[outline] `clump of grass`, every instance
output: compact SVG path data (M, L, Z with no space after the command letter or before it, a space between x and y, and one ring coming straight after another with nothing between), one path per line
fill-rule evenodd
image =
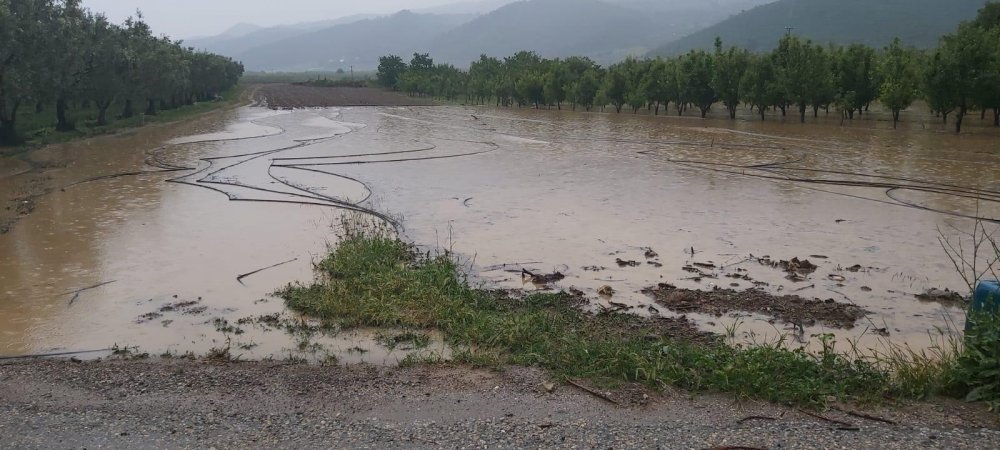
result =
M430 342L430 336L426 333L410 331L399 333L378 333L375 337L376 342L390 350L394 350L398 348L405 350L419 349L426 348Z
M937 385L917 389L915 380L939 377L917 374L900 377L877 362L838 352L831 336L822 336L823 348L819 353L788 349L782 342L748 347L726 345L722 340L693 340L666 336L661 322L628 314L589 314L578 308L577 299L565 294L532 294L519 299L507 293L471 287L452 258L418 253L413 247L386 233L366 233L354 229L317 267L321 279L313 285L291 285L278 293L293 310L348 328L359 327L440 331L454 350L453 360L484 367L501 367L509 364L542 367L563 378L586 378L599 383L640 382L655 388L673 386L695 391L729 392L740 398L754 398L796 405L821 406L832 399L843 401L873 401L892 396L913 396L916 391L937 390Z
M957 359L953 372L953 387L969 401L985 401L993 411L1000 411L1000 316L983 312L977 312L970 316L970 325L966 333L964 341L964 350Z

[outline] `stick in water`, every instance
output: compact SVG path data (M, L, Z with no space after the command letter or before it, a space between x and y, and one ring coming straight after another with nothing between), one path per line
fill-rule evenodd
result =
M294 259L286 261L263 268L244 274L240 275L236 278L238 282L242 285L243 284L243 279L261 272L267 270L274 268L297 261L299 259L294 257Z
M72 305L80 296L82 292L98 288L106 285L111 284L116 282L116 280L100 283L73 291L66 292L60 295L65 295L74 294L70 301L68 305Z

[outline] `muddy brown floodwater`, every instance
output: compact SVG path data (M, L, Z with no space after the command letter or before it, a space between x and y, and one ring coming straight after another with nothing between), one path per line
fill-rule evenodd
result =
M486 286L545 289L522 281L521 270L566 275L550 288L579 290L592 299L595 308L624 306L642 314L685 315L704 329L721 333L734 326L741 341L760 341L795 333L801 338L828 332L878 350L887 341L922 348L934 344L927 331L963 321L961 309L915 298L929 287L962 290L962 283L938 244L939 229L950 235L973 226L968 216L1000 217L1000 138L988 128L960 136L933 131L788 124L553 111L436 106L323 108L281 110L250 106L189 122L47 148L31 155L32 160L65 162L43 172L56 187L0 239L0 356L133 345L149 352L201 353L227 345L244 359L334 354L342 361L393 362L406 351L374 350L372 333L362 331L321 337L289 335L280 330L280 320L298 321L271 292L289 282L311 280L311 265L335 239L334 225L345 211L366 214L395 223L407 238L428 249L451 248ZM762 313L722 312L720 317L670 309L642 292L663 282L685 289L759 289L768 293L855 304L869 313L851 329L827 328L823 320L788 324ZM817 268L793 278L778 262L806 258ZM28 181L12 163L0 191L13 192ZM605 286L614 289L613 297L597 295Z

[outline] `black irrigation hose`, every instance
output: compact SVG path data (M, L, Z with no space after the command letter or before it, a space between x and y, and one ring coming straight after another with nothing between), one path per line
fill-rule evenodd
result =
M334 159L354 157L362 157L386 155L404 154L431 151L439 148L435 145L431 145L430 147L410 150L376 153L357 154L345 155L324 156L308 157L273 158L272 161L295 161L321 159Z
M337 177L358 183L364 187L367 193L364 199L354 202L354 205L357 206L366 202L374 195L373 189L367 183L352 177L313 169L309 168L271 165L268 169L268 175L275 180L294 188L332 199L336 199L333 197L329 197L322 194L310 191L303 187L295 185L283 179L277 177L271 173L271 168L280 167L295 170L313 172Z
M433 160L446 159L479 155L493 152L497 149L493 149L476 152L472 152L460 154L435 156L431 157L397 159L391 160L365 161L356 161L325 163L299 164L279 165L274 165L278 167L302 167L325 166L348 165L378 164L385 163L390 163L411 162Z
M903 190L903 188L891 188L886 191L886 196L896 202L900 204L911 208L959 217L969 219L1000 224L1000 218L990 218L975 216L952 212L950 211L937 209L925 206L899 199L892 194L898 190Z
M832 180L820 178L795 178L785 175L788 181L824 184L843 186L883 188L892 189L904 189L952 196L988 202L1000 202L1000 195L996 194L982 194L977 189L968 189L943 187L912 185L878 182L867 182L848 180ZM782 173L779 169L766 168L761 170L773 173Z
M931 187L907 185L896 185L889 183L880 183L860 182L844 180L830 180L771 176L719 169L711 166L733 167L733 165L671 159L667 159L668 162L690 168L775 181L844 186L887 188L886 196L893 201L888 201L808 187L810 189L833 194L898 206L913 208L963 218L978 220L994 223L1000 223L1000 219L975 216L935 209L900 200L892 195L893 191L906 189L974 199L982 201L1000 203L1000 198L995 199L981 196L968 195L970 190L965 191L945 188L935 189ZM755 167L743 166L747 169L769 171Z
M885 179L897 181L904 181L922 184L942 186L946 187L963 189L991 194L1000 195L1000 191L989 190L974 188L969 188L962 186L950 184L926 181L904 177L897 177L882 175L841 171L785 167L784 170L809 172L818 173L826 173L844 175L849 175Z

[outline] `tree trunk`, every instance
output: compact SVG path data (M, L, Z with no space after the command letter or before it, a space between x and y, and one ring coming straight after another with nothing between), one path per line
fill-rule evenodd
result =
M66 99L64 97L60 97L56 103L57 122L56 127L56 131L63 132L72 131L74 128L73 124L68 121L66 114L68 108Z
M737 107L736 103L732 105L728 106L729 114L731 119L734 120L736 119Z
M762 122L766 120L765 116L766 112L766 110L764 107L758 106L758 108L757 108L760 115L761 119Z
M107 101L95 101L98 108L97 126L103 126L108 124L107 117L107 111L111 104L111 100Z
M133 102L131 99L127 99L124 106L123 111L120 117L123 119L133 118L135 113L134 114Z
M1000 107L996 108L994 108L994 126L996 127L1000 127Z
M147 108L145 114L148 115L152 116L157 114L156 104L156 100L152 99L148 99L147 104Z
M799 106L800 118L800 122L804 124L805 122L806 124L806 114L807 108L805 104L800 102Z
M39 114L44 112L44 103L40 101L37 101L35 107L35 114Z
M655 108L654 115L658 116L659 111L661 106L659 101L658 100L655 104Z
M6 105L5 105L2 97L0 97L0 144L9 145L19 144L22 142L17 133L16 126L17 111L18 111L20 103L19 101L15 101L11 109L10 115L6 117Z
M956 133L960 133L961 131L963 120L966 113L966 107L962 106L956 114Z
M892 109L893 124L893 128L897 130L897 126L899 119L900 113L900 109L893 108L895 109Z
M814 105L813 108L814 114L814 118L818 118L818 113L820 106L818 105Z
M786 117L787 115L787 105L779 105L779 107L781 111L782 117Z

